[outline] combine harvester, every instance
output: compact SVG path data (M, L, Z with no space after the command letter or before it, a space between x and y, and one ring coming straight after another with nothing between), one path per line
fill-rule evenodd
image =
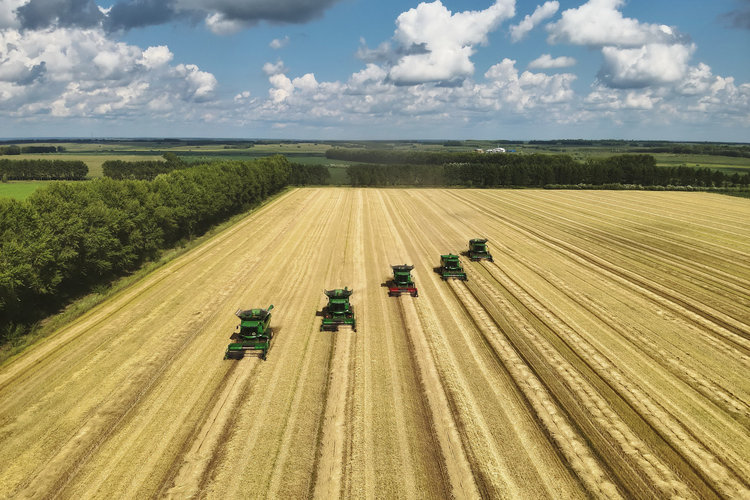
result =
M418 297L418 291L411 276L411 270L415 267L406 264L391 266L393 273L393 279L386 283L389 291L389 296L399 296L403 293L409 293L413 297Z
M457 278L465 281L467 280L467 276L460 262L458 255L450 254L445 255L441 255L441 264L439 271L442 280L446 280L449 278Z
M325 290L324 292L328 299L328 305L323 308L322 313L323 319L320 327L320 331L328 330L331 331L337 331L339 325L351 325L354 332L356 332L356 323L353 308L349 302L349 298L354 291L345 287L344 289Z
M232 358L235 359L241 359L244 355L246 351L259 351L259 358L265 360L273 335L273 331L270 327L271 311L275 306L271 305L266 309L252 309L244 310L238 309L235 314L240 318L239 332L236 334L240 341L229 344L224 359Z
M469 248L468 255L471 261L489 260L490 262L494 262L493 258L488 249L486 244L488 240L486 239L470 239L469 242Z

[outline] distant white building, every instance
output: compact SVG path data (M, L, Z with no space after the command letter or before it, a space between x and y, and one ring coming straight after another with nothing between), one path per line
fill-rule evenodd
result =
M501 147L499 147L495 148L489 149L484 152L488 153L505 153L506 151L505 149Z

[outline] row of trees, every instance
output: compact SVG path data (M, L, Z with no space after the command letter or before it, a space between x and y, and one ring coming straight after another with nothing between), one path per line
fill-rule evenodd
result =
M103 175L112 179L121 180L127 179L132 180L153 180L156 176L167 173L178 169L187 168L189 165L173 153L169 152L163 155L163 160L148 160L134 161L112 160L105 161L102 165Z
M327 166L323 165L310 165L295 163L291 163L290 172L289 184L298 186L305 185L326 185L330 183L330 174Z
M159 175L177 170L191 167L191 165L173 153L165 153L163 157L165 161L153 160L136 161L108 160L102 164L103 176L118 180L153 180ZM306 165L293 162L290 166L290 175L287 183L294 185L325 185L330 183L330 175L327 167L323 165Z
M634 150L637 152L665 153L682 154L695 154L750 158L750 145L703 144L665 144Z
M474 163L479 163L484 156L486 161L490 156L501 157L506 155L486 155L479 153L434 152L401 150L364 148L333 148L326 151L326 158L331 159L363 163L388 164L430 165L440 165L453 162Z
M18 160L0 159L0 177L10 180L80 180L85 179L88 174L88 167L83 161L58 160L32 160L28 159Z
M703 186L707 187L746 186L750 185L750 173L742 175L735 173L731 175L705 168L680 167L657 167L654 157L647 155L618 155L606 158L594 159L581 163L566 155L492 155L502 157L502 163L451 163L443 165L379 165L363 164L350 166L348 171L351 184L355 186L378 186L397 185L436 186L440 185L485 187L522 186L539 187L551 184L563 185L584 184L592 185L621 184L649 186Z
M202 233L215 224L252 207L288 184L291 168L286 158L278 156L249 162L224 162L178 170L156 177L153 181L98 179L82 183L56 183L36 191L25 201L0 198L0 336L12 331L14 324L27 324L56 310L71 299L136 268L145 260L155 257L161 249L172 247L179 241Z
M31 153L58 153L66 151L64 146L28 146L8 145L6 146L0 146L0 155L17 155Z

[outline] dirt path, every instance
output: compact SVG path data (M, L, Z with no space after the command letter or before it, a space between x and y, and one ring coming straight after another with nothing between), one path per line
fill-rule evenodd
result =
M419 498L750 497L750 263L750 208L746 201L700 193L630 193L462 190L336 189L295 189L122 292L0 367L0 497L231 498ZM250 356L238 361L222 359L239 308L264 307L273 304L274 340L266 362ZM465 261L469 282L443 282L433 270L441 253L462 252L470 237L489 237L495 263ZM358 331L319 332L324 288L352 287ZM419 297L388 297L384 286L393 264L412 264Z

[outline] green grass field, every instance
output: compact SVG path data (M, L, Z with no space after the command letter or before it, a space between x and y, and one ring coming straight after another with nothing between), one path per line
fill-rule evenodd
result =
M55 181L13 181L5 183L0 183L0 198L12 198L20 200L24 200L29 196L37 189L50 184Z
M750 171L750 158L707 155L681 154L658 153L652 154L656 159L658 166L685 166L697 168L710 168L731 174L736 172L742 174Z

